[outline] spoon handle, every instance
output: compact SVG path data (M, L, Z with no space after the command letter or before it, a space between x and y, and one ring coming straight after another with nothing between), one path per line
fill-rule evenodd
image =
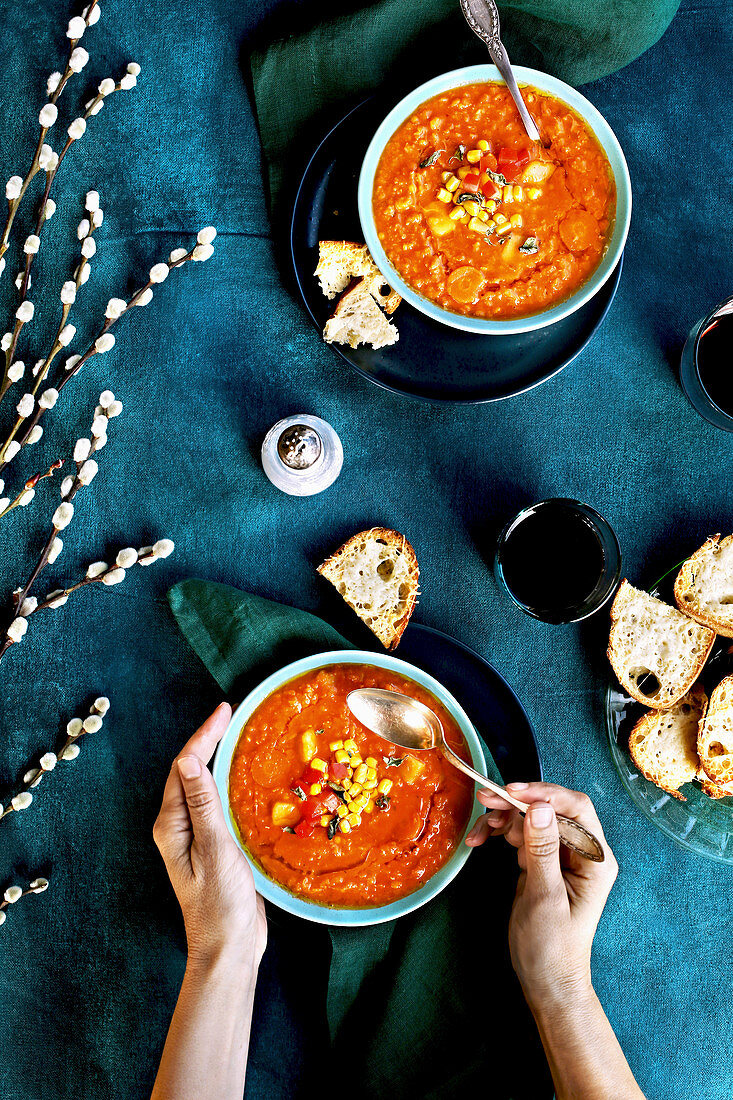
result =
M517 83L505 48L498 36L495 40L490 40L487 44L489 54L504 80L515 103L528 136L533 141L543 143L537 126L526 106Z
M556 814L560 839L563 844L587 859L596 862L603 862L605 858L603 846L592 833L578 822L561 814ZM516 798L503 788L478 772L459 757L444 741L442 746L444 754L451 764L485 788L491 791L519 810L523 817L526 813L529 805Z

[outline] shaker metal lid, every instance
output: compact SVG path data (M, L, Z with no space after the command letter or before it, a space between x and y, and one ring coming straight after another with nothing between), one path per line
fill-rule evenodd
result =
M278 439L277 449L278 455L283 463L288 467L294 470L305 470L313 466L321 456L323 447L321 438L314 428L305 424L295 424L285 429Z

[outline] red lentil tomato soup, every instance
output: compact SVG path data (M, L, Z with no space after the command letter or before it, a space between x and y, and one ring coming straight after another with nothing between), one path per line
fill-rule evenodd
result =
M473 804L473 783L435 751L406 753L367 730L349 712L345 698L356 687L375 686L399 691L425 703L439 715L451 747L468 762L471 758L460 730L449 714L429 693L410 680L385 669L360 665L336 665L309 672L274 691L253 713L244 728L232 758L229 785L231 811L246 848L266 874L293 893L322 905L346 908L381 906L413 892L443 866L462 838Z
M528 86L521 91L548 147L529 141L507 88L499 83L476 83L453 89L424 102L395 132L386 144L375 174L373 209L378 236L391 263L412 288L447 311L480 318L507 319L531 315L559 303L581 287L596 269L606 248L615 213L615 186L612 171L599 142L584 120L562 101Z

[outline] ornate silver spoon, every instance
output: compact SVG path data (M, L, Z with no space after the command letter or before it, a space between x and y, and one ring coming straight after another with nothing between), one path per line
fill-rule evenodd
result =
M504 788L483 776L455 754L446 741L442 725L436 714L423 704L400 693L381 688L362 688L352 691L347 698L347 704L357 720L373 732L394 744L410 750L425 750L438 748L451 764L482 786L490 790L518 809L523 817L529 806L507 792ZM561 842L582 856L595 862L603 862L605 858L603 847L594 835L573 819L557 814L558 829Z
M507 52L500 38L500 23L498 10L494 0L460 0L461 9L470 28L486 44L489 53L505 82L516 105L527 133L531 140L543 144L538 128L527 108L521 95L511 67Z

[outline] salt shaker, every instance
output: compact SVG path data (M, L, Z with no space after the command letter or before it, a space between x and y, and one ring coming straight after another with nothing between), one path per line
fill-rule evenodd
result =
M264 471L269 480L282 491L292 496L307 496L317 494L330 486L339 475L343 462L343 448L338 435L328 423L319 417L307 414L300 414L278 421L268 432L262 444L261 458Z

